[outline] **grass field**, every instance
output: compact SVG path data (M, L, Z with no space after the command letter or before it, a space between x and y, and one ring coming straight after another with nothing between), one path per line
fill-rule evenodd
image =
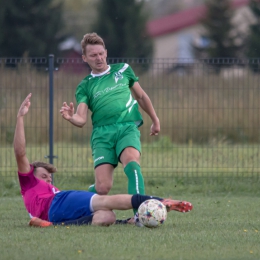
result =
M176 146L165 141L144 146L142 162L145 178L147 194L186 200L193 202L194 208L192 212L185 214L174 212L169 212L167 220L163 226L157 229L139 228L129 225L105 227L75 226L40 229L28 227L29 216L25 210L20 196L12 147L1 148L1 159L2 173L0 181L0 259L89 259L197 259L231 259L235 260L244 259L260 259L260 210L259 145L229 145L223 144L200 146L188 145ZM55 151L59 157L55 163L58 167L58 173L54 175L55 185L61 189L85 189L94 182L92 165L89 148L66 144L55 145ZM126 193L127 187L126 178L120 166L115 173L114 184L110 194ZM47 146L42 148L29 146L27 151L29 159L34 160L47 154ZM121 212L117 211L117 218L123 218L132 217L132 211Z
M156 229L140 228L130 225L114 225L109 227L75 226L69 226L51 227L43 229L27 227L28 217L20 197L6 198L0 198L0 245L1 259L54 259L173 259L260 259L260 206L260 198L256 195L223 194L218 193L204 195L200 193L195 194L189 193L184 197L193 203L194 207L192 212L184 214L177 212L168 212L168 218L164 225ZM116 212L119 218L132 216L132 211Z
M0 149L1 174L0 183L0 259L85 259L183 259L208 259L230 259L234 260L245 259L260 259L260 210L259 145L250 145L212 144L197 146L191 144L178 146L160 138L158 142L143 145L142 167L145 177L147 194L186 200L192 202L195 210L186 214L172 212L168 214L168 218L164 225L157 229L138 228L130 225L105 227L77 226L40 229L28 227L29 218L24 208L22 200L19 194L19 186L16 175L16 168L13 153L11 146ZM85 189L94 182L90 149L78 144L59 143L54 147L55 153L60 157L54 162L58 167L58 173L54 175L55 185L62 189ZM110 194L126 193L127 187L126 178L120 166L116 171L113 187ZM49 153L47 145L41 148L29 145L27 152L31 161L43 156ZM117 212L117 218L126 218L132 216L132 211Z

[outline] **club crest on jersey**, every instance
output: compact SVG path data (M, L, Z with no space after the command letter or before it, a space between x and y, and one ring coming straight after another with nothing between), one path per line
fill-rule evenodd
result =
M118 80L124 79L123 78L123 76L121 72L115 72L115 81L117 84Z

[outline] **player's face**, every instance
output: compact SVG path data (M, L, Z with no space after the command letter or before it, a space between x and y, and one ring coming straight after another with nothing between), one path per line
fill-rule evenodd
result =
M49 173L46 169L41 167L38 167L36 168L35 177L48 183L51 183L52 182L52 178L51 173Z
M94 74L98 74L103 72L108 68L106 59L107 57L107 50L101 45L87 45L86 48L86 55L82 55L82 59L89 64Z

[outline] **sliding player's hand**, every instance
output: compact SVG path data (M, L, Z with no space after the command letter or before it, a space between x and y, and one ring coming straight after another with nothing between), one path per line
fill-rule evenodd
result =
M31 104L30 99L32 95L31 92L25 99L21 105L18 111L17 117L23 116L27 114L29 110L30 104Z

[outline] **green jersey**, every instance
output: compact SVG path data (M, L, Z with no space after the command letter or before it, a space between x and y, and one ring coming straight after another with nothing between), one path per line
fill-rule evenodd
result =
M87 104L92 113L92 121L93 127L125 122L133 122L138 126L142 125L143 121L142 116L138 109L138 105L137 101L133 99L130 89L138 79L129 65L125 63L111 64L106 71L100 74L91 74L84 78L77 87L75 96L78 104L83 103Z

